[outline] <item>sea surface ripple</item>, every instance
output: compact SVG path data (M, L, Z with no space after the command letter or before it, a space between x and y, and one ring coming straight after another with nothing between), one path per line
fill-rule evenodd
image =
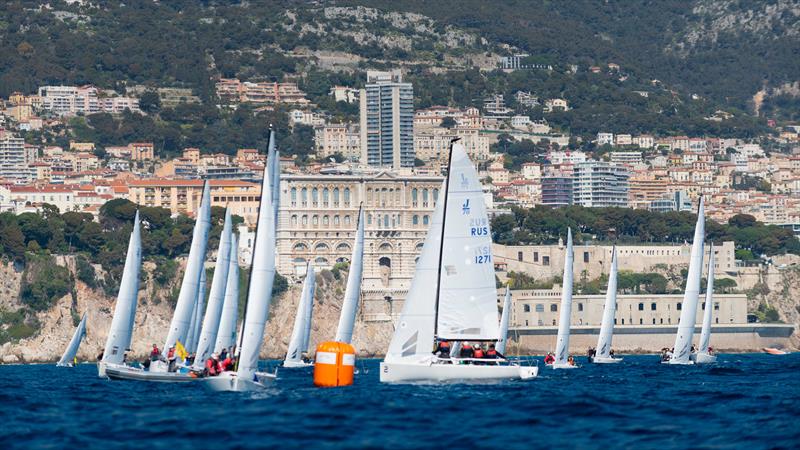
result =
M355 385L346 388L322 389L313 387L311 369L279 369L279 381L265 393L209 393L196 384L183 385L99 380L94 364L82 364L74 369L57 368L53 365L0 366L0 422L4 431L3 448L199 449L294 448L478 448L527 449L541 447L569 448L746 449L800 448L800 354L781 356L751 354L747 355L721 355L719 364L702 366L663 366L655 356L629 356L618 365L587 365L576 371L554 371L540 366L540 377L532 381L474 385L388 385L378 382L378 360L359 360ZM273 369L278 363L270 360L264 364Z

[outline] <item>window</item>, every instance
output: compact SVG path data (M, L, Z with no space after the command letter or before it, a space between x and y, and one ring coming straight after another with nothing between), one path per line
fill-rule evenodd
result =
M719 302L714 302L714 310L719 310L720 308Z
M428 215L424 215L423 218L423 225L429 225L429 217Z
M314 226L318 226L319 224L319 217L317 215L313 215L315 216L312 216L312 225Z
M414 225L418 225L419 223L419 217L418 215L414 215L412 218L412 224Z
M345 188L343 193L344 203L345 206L349 206L350 202L350 190L349 188Z
M551 304L550 307L550 311L553 312L557 312L558 310L558 305L556 304Z
M418 192L417 188L413 188L412 191L412 206L416 206L418 201Z
M345 226L349 226L351 223L351 217L349 215L345 215L347 216L344 216L344 222Z
M542 261L543 265L545 266L549 266L550 264L550 257L548 256L543 256Z
M589 261L589 252L587 251L586 250L583 254L583 259L584 263L588 263Z
M434 204L438 199L439 190L435 188L433 190L433 196Z
M308 225L308 217L307 215L303 215L302 218L301 223L302 221L302 225Z
M329 200L329 189L324 187L322 197L323 204L324 206L328 206Z
M705 310L706 306L706 303L704 302L702 302L702 307L701 305L702 310Z
M290 192L291 192L291 202L292 206L295 206L297 201L297 188L295 188L293 187Z
M521 251L519 251L517 257L518 257L518 261L523 261L523 252Z
M317 188L316 187L312 189L312 206L317 206L319 199L319 192Z
M657 304L655 303L651 303L651 311L656 311L657 309Z
M535 311L538 312L544 312L544 305L542 304L536 304L535 307Z
M297 225L298 221L298 216L296 215L292 215L291 218L291 224L293 225Z
M624 325L625 323L625 319L623 319L625 318L621 319L621 324Z
M339 226L340 224L340 217L339 215L335 215L333 219L333 225L335 226Z
M534 252L533 254L533 258L534 262L538 262L539 260L539 256L538 252Z
M302 188L301 191L301 204L302 206L306 206L307 205L308 197L308 192L307 188Z
M372 223L372 216L373 215L369 214L367 216L367 225L371 225Z
M578 303L578 311L581 312L584 310L583 305L582 303Z
M656 325L654 324L656 324L656 320L654 317L652 320L652 324Z
M338 206L339 202L339 188L334 188L333 191L333 202L334 206Z
M388 215L384 215L384 227L388 228L389 226L389 217Z
M641 318L639 320L641 326L643 323L643 319Z
M328 226L329 224L329 217L328 215L324 215L322 220L322 224L325 226Z
M660 324L663 324L664 322L662 317L660 320Z
M644 309L644 305L643 303L639 303L638 305L638 309L639 311L643 311Z
M427 208L428 202L429 193L428 189L423 189L422 194L423 206Z
M523 311L526 312L530 312L530 306L529 304L525 304L524 306L523 304Z
M676 307L678 311L681 311L682 309L682 303L678 303Z

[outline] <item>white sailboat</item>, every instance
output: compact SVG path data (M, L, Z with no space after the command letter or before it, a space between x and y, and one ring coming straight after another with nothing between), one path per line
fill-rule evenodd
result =
M131 341L137 302L141 264L141 243L139 214L137 210L132 231L129 240L129 244L116 304L102 359L98 363L98 376L105 378L109 371L124 370L128 368L124 363L124 355L129 349Z
M717 357L709 352L709 348L711 331L713 306L713 292L714 280L715 258L713 244L709 246L709 257L706 294L705 299L705 303L704 316L699 344L697 351L692 357L696 364L712 363L716 362Z
M77 364L76 355L83 337L86 335L86 320L87 316L85 311L80 322L73 335L63 355L57 364L58 367L73 367Z
M307 353L308 349L311 326L311 321L315 288L315 271L310 260L307 265L306 276L303 286L301 297L299 301L293 329L283 366L287 368L299 368L313 366L312 362L304 361L303 354Z
M217 376L205 378L204 386L215 391L251 391L266 388L265 383L274 380L274 375L258 373L258 360L266 323L268 318L275 272L276 246L276 224L271 185L280 181L274 180L271 168L274 163L267 161L263 175L261 197L253 249L253 259L251 267L250 282L242 332L237 371L224 372ZM275 141L271 138L271 147ZM279 158L277 151L274 158Z
M701 195L698 209L697 220L692 247L685 291L674 348L670 357L665 363L670 364L685 365L694 363L690 358L691 352L692 339L695 327L696 316L703 264L704 230L704 201Z
M197 298L194 315L194 321L192 327L192 334L191 339L187 338L187 340L189 347L185 347L189 354L195 353L198 345L205 312L205 303L207 280L207 276L204 267L201 272Z
M173 347L176 341L185 342L191 323L191 318L193 306L197 299L199 289L201 274L204 270L204 263L209 233L211 226L211 210L210 187L207 181L204 186L200 207L197 212L192 241L185 271L175 310L163 349L166 350Z
M236 235L232 233L231 240L231 245L229 259L229 265L223 303L219 321L219 325L213 349L213 353L219 353L224 349L232 349L236 342L236 336L238 315L239 291L238 239Z
M508 330L510 317L511 301L511 292L509 287L507 285L506 289L502 313L500 323L500 338L497 342L495 348L498 353L505 355L508 337Z
M221 233L212 283L208 300L200 329L194 351L195 357L192 368L197 371L202 371L206 360L214 351L214 347L219 329L229 271L230 265L232 230L231 210L226 208L223 229ZM203 281L201 287L205 286Z
M364 232L364 215L363 210L359 208L358 222L355 240L351 257L347 283L338 325L334 340L337 342L351 343L356 316L360 295L363 270Z
M451 147L450 163L447 178L433 214L433 220L427 235L405 303L385 358L380 367L380 381L393 383L528 379L537 376L538 368L508 364L503 360L492 360L496 364L479 365L458 363L471 361L437 357L432 352L435 340L460 341L497 341L500 337L494 269L492 260L490 230L481 187L475 170L462 144L454 143Z
M616 358L611 355L611 350L616 306L618 267L616 248L612 248L612 259L608 284L598 343L596 349L596 354L590 358L590 362L597 363L620 363L624 358Z
M570 331L571 311L573 291L573 262L574 258L572 233L570 227L568 234L563 279L558 331L555 356L555 360L550 366L554 369L572 369L580 367L569 362L569 347Z

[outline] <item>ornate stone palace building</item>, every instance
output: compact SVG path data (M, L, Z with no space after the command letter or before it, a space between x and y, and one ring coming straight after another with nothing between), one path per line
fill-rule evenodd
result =
M304 275L307 261L312 261L317 270L332 268L335 262L350 260L360 204L365 209L365 244L362 289L362 302L359 312L365 320L390 320L399 313L414 273L416 260L422 247L443 180L442 176L422 175L403 175L386 171L342 174L298 174L282 176L278 234L278 272L287 276Z

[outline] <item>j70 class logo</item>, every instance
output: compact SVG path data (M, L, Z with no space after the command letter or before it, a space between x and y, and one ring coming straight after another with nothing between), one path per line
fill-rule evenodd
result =
M464 215L468 215L470 212L469 199L466 199L463 204L462 207L462 214Z

